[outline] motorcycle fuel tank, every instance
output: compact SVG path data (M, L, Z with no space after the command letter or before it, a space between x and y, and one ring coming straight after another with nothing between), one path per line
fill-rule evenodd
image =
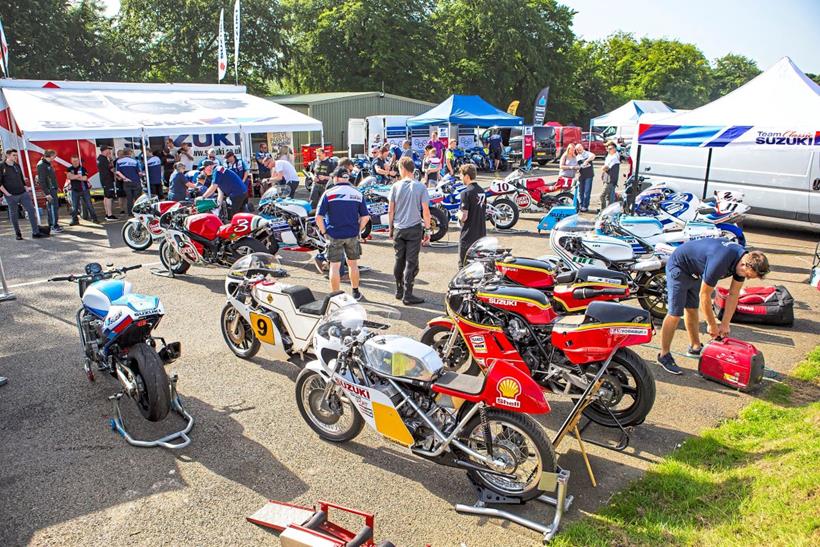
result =
M207 213L192 215L185 219L185 227L187 231L191 232L210 240L216 239L220 228L222 227L222 222L217 215Z
M498 261L495 262L496 270L511 282L527 287L542 289L547 289L555 286L555 268L549 263L541 260L517 257L510 260Z
M615 262L619 262L632 260L634 255L632 245L629 241L625 241L618 238L595 234L582 237L582 243L585 248L592 252L605 257L610 261Z
M536 325L543 325L552 322L556 315L545 295L540 290L529 288L509 287L508 286L485 290L477 293L478 299L494 307L519 314L531 324Z
M87 288L82 297L82 302L85 308L101 318L105 317L112 303L116 300L127 294L131 293L132 286L130 282L119 279L108 279L93 283Z

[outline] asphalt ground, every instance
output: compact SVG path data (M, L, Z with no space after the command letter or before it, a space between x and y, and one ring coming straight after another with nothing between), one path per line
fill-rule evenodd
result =
M353 441L339 446L320 440L300 417L294 401L294 381L301 365L272 361L263 351L252 361L239 360L224 346L217 319L224 302L224 269L195 268L176 280L151 274L160 265L155 247L141 254L130 251L120 240L121 222L95 226L85 223L47 240L14 241L6 215L0 219L0 255L17 301L0 303L0 375L10 378L0 395L0 545L81 545L141 544L202 545L278 544L273 534L244 520L270 499L310 505L321 498L376 513L376 536L403 545L538 545L539 535L512 523L457 514L452 505L476 499L464 472L420 460L366 429ZM183 357L168 368L179 375L179 392L196 421L190 447L178 451L132 448L107 427L113 409L107 397L117 390L113 379L99 376L93 385L85 377L74 317L79 301L75 284L44 282L49 276L81 272L90 261L120 265L144 264L127 276L138 292L160 296L167 312L157 334L182 342ZM657 401L646 422L634 430L629 448L622 453L587 445L598 486L592 488L575 440L566 439L558 449L560 465L571 471L570 490L576 501L566 517L573 520L593 510L688 437L731 416L757 395L743 394L697 377L695 359L679 358L686 374L672 377L652 363L657 386ZM768 253L773 271L766 283L785 284L794 296L796 321L792 328L733 325L732 335L756 344L765 354L767 367L784 374L818 342L818 294L807 282L817 235L771 227L746 228L750 246ZM410 309L393 299L391 242L378 235L365 245L362 262L374 270L363 275L362 289L372 315L391 324L390 332L417 337L427 321L443 312L442 296L457 267L457 248L424 248L417 288L426 304ZM549 252L548 236L534 234L539 215L526 214L517 227L524 232L498 235L518 256L536 256ZM315 272L307 254L281 253L291 283L308 285L315 293L327 293L327 281ZM129 400L123 403L127 423L135 434L147 437L182 426L176 416L158 424L144 423ZM552 413L539 419L552 437L570 405L551 398ZM532 503L512 510L545 523L551 519L552 509ZM654 364L657 340L637 351ZM591 427L586 437L604 441L611 432ZM687 341L680 331L673 350L683 353Z

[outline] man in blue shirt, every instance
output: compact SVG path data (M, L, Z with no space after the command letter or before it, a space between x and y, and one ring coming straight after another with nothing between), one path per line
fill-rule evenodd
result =
M147 169L146 178L150 189L151 195L156 197L161 200L163 193L163 162L159 150L147 150ZM140 162L140 168L141 172L145 173L145 165Z
M189 189L196 190L195 180L190 180L185 170L185 164L178 162L174 165L175 171L171 176L169 183L169 189L168 200L177 202L187 200Z
M218 203L225 201L229 204L228 213L229 219L242 210L248 199L247 188L237 174L223 166L217 166L210 160L204 160L202 170L206 177L211 177L211 184L201 197L207 198L219 191Z
M236 156L234 152L230 151L225 154L225 166L229 169L236 173L247 187L248 183L247 179L249 178L250 173L244 161Z
M267 167L266 160L272 157L269 152L267 143L262 142L259 146L259 150L255 154L258 170L259 181L270 178L271 176L271 170Z
M327 258L330 263L329 279L331 291L338 291L340 286L340 276L341 262L345 258L350 268L349 274L352 288L352 296L357 300L361 300L362 295L359 289L359 278L358 260L361 255L360 235L370 218L363 196L357 189L350 184L349 160L345 158L333 173L334 185L321 196L316 217L316 223L320 233L327 239Z
M122 157L118 158L115 164L116 174L123 182L123 188L126 200L126 214L131 214L134 201L142 194L142 188L140 176L140 164L133 156L133 150L125 148Z
M748 252L740 245L721 238L693 240L685 243L675 250L666 265L666 276L668 299L668 312L661 329L661 350L657 360L665 370L673 374L681 374L682 370L676 363L670 352L672 340L682 315L690 342L688 353L691 357L700 355L702 348L699 338L699 309L706 320L708 334L713 338L730 335L730 320L735 312L741 287L746 279L763 278L769 271L769 264L765 255L759 251ZM732 276L732 280L722 321L719 326L712 307L712 295L719 280Z
M492 163L492 167L494 171L498 171L501 159L502 159L503 144L503 140L502 136L497 129L493 129L488 139L489 156Z

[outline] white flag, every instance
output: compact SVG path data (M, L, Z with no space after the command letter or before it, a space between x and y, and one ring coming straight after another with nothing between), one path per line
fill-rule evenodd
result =
M233 16L234 42L234 55L235 73L237 82L238 84L238 68L240 36L240 0L235 0Z
M8 66L8 46L2 24L2 21L0 21L0 54L2 57L2 69L5 77L9 77Z
M224 8L220 12L219 30L218 41L218 81L221 81L225 76L227 68L227 56L224 33Z

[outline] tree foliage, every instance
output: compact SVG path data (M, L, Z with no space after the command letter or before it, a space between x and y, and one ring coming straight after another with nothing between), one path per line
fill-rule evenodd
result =
M735 54L728 54L715 61L715 65L712 71L712 82L710 96L711 101L717 99L741 86L761 73L756 63L752 60L744 56Z

